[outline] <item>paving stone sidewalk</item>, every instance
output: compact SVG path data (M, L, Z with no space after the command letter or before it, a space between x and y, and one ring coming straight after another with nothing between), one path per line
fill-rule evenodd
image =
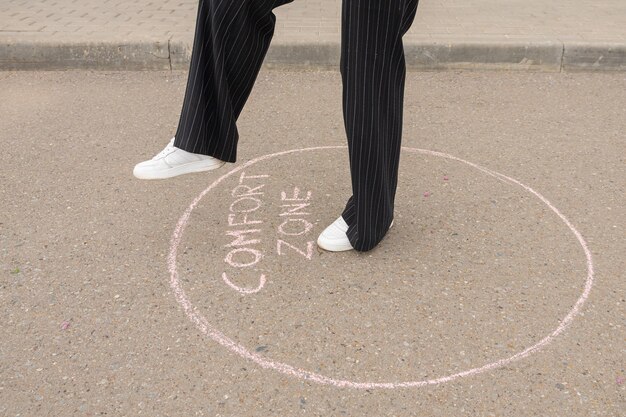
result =
M542 0L421 0L413 26L404 38L408 66L422 69L485 68L559 71L564 70L626 70L626 2L622 0L604 0L589 2L578 0L557 0L549 2ZM0 4L0 69L53 69L76 68L117 69L187 69L191 52L198 0L176 0L123 2L119 0L3 0ZM270 65L338 66L342 0L296 0L289 4L276 8L277 25L273 42L265 62Z

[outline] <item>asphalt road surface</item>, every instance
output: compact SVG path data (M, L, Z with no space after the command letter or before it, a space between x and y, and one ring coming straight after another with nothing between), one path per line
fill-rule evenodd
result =
M187 72L0 72L0 273L0 416L19 416L620 416L625 411L626 181L626 75L618 73L411 72L407 74L403 140L394 226L373 251L328 253L315 245L318 234L339 215L351 193L347 150L341 110L341 78L338 72L284 72L264 68L239 120L238 161L211 172L158 181L139 181L132 176L133 165L159 152L176 131Z

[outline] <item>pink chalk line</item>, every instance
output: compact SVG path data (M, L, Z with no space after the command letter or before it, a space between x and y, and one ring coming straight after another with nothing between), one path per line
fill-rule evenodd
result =
M184 230L192 212L202 198L222 181L231 175L261 161L289 153L326 149L346 149L346 146L320 146L279 152L258 157L236 168L220 177L196 197L178 221L170 241L170 250L167 260L168 268L170 272L170 285L177 300L186 315L197 327L202 332L218 343L244 358L252 361L266 369L272 369L291 376L322 384L359 389L419 387L429 385L437 385L498 368L524 358L548 345L569 326L589 296L594 280L594 271L591 253L583 237L565 216L544 197L533 189L510 177L454 156L445 153L415 148L402 147L406 152L419 153L442 157L462 162L480 170L503 182L518 185L544 202L568 227L577 238L585 254L587 266L587 276L583 292L573 306L554 331L533 345L513 355L479 367L434 379L400 382L358 382L332 378L269 359L250 351L245 347L229 338L210 324L192 304L181 286L176 265L178 247L182 239Z

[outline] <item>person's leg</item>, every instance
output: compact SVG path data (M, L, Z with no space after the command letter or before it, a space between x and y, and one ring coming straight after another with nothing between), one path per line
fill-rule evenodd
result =
M353 193L341 214L348 226L346 234L353 248L358 251L367 251L376 246L386 234L393 219L401 144L404 88L406 70L402 38L413 22L419 0L343 0L342 13L342 37L340 70L343 84L343 115L348 142L352 189Z
M238 133L236 121L252 89L273 36L276 18L272 11L275 7L292 2L294 0L200 0L197 15L194 41L187 84L178 126L175 135L174 146L189 152L197 154L209 155L227 162L235 162L237 154Z

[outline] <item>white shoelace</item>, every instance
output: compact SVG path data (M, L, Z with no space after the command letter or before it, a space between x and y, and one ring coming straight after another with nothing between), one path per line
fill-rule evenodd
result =
M175 137L173 137L163 150L156 155L151 159L155 160L158 159L170 153L174 149L174 145Z

